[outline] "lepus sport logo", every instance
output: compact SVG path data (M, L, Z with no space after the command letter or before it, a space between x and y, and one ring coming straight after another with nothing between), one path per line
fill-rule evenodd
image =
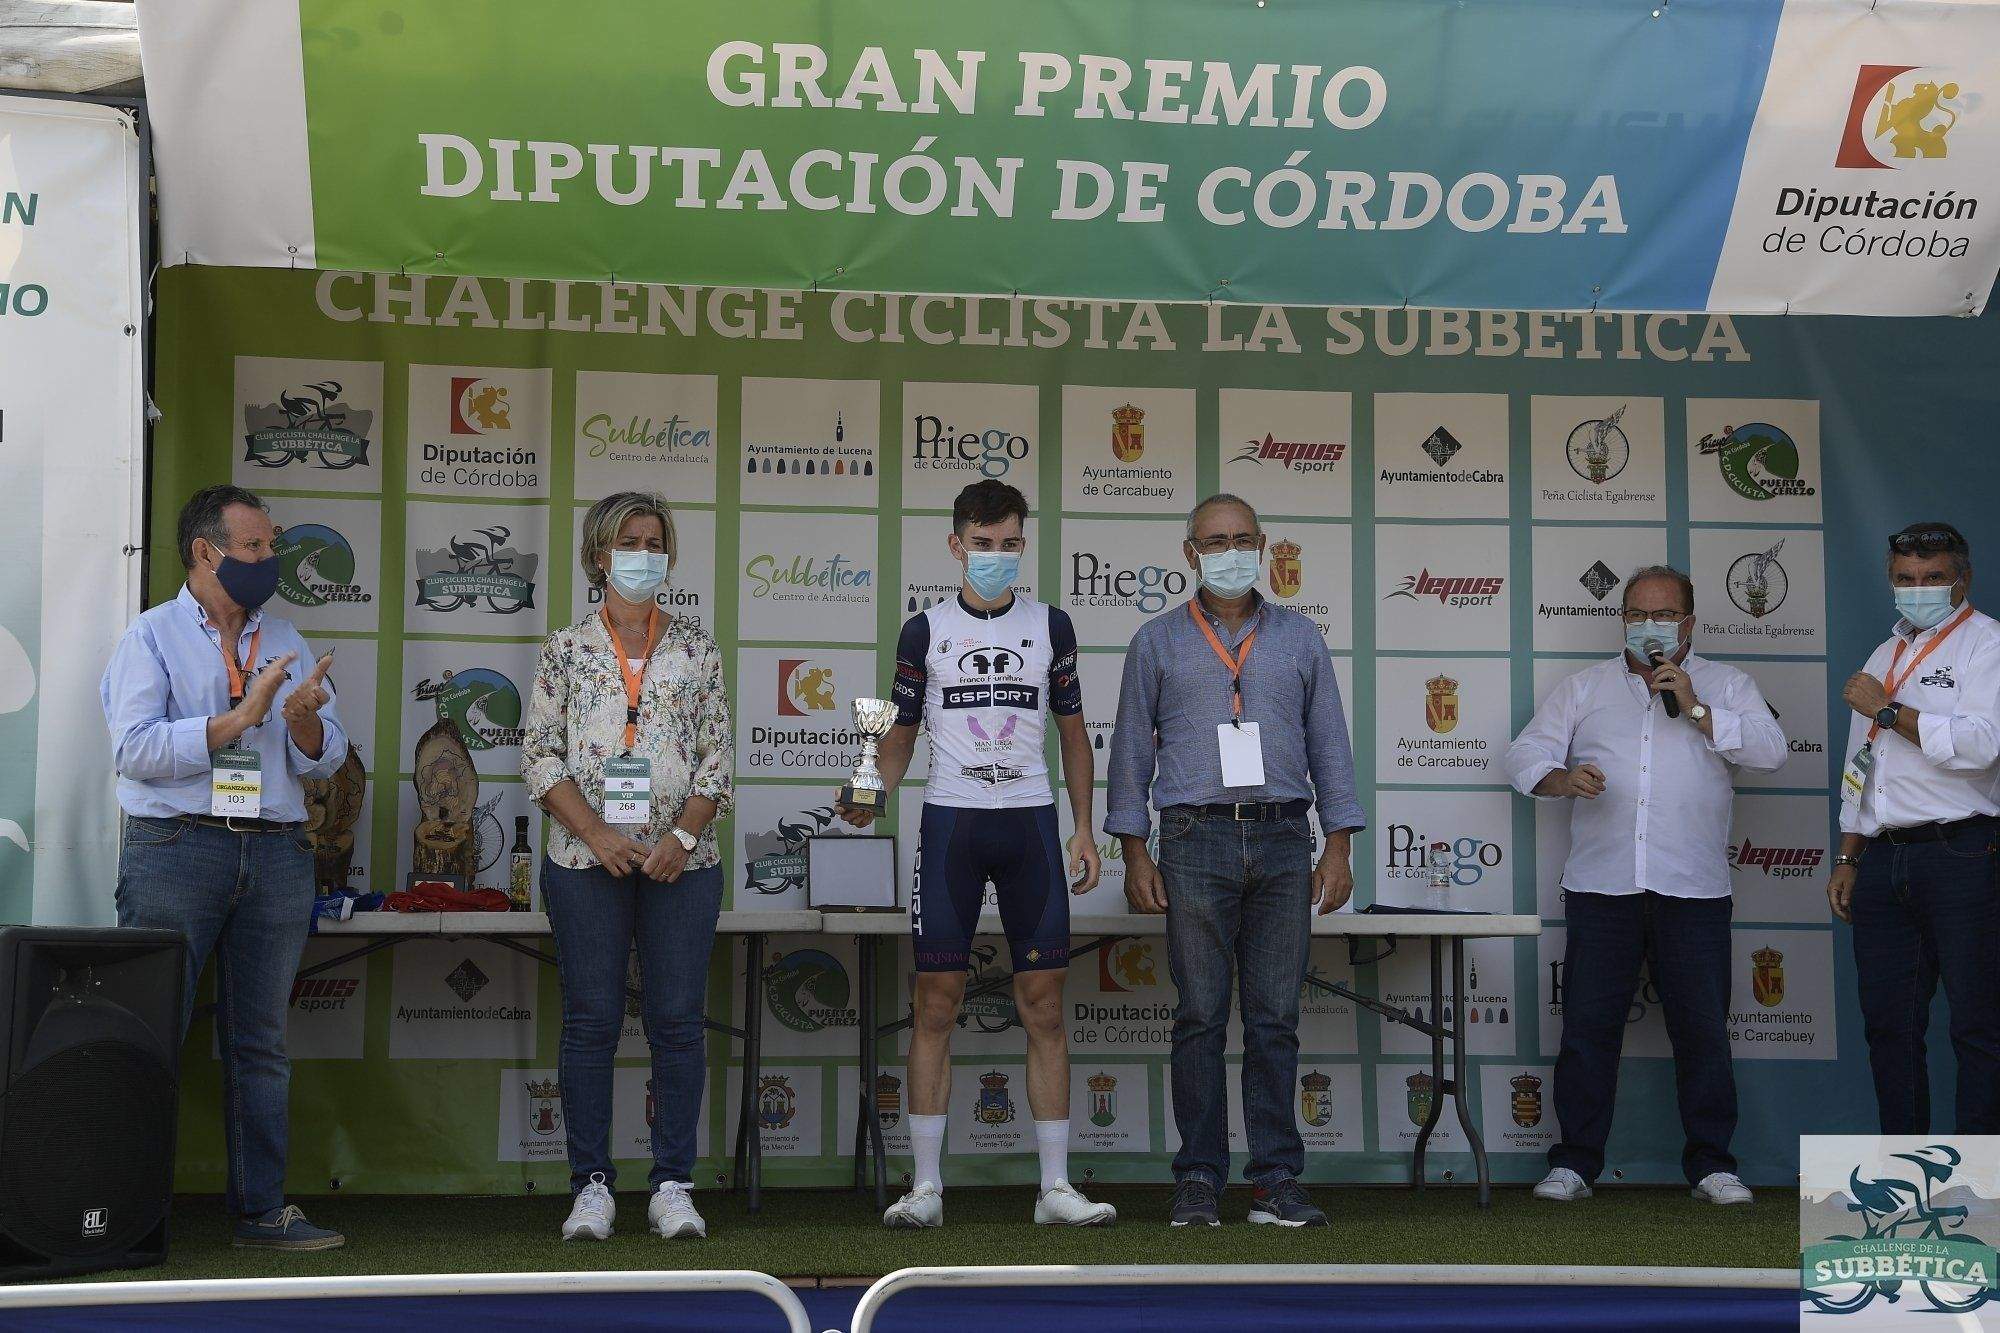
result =
M1828 1195L1821 1209L1842 1208L1861 1222L1860 1235L1836 1234L1802 1245L1801 1273L1805 1299L1822 1312L1844 1314L1859 1311L1879 1297L1890 1303L1900 1302L1907 1287L1914 1287L1935 1311L1958 1313L1974 1310L1993 1296L1997 1258L1992 1245L1967 1232L1968 1214L1975 1210L1992 1214L1996 1204L1965 1187L1945 1188L1963 1159L1957 1148L1933 1143L1913 1152L1892 1154L1892 1160L1911 1163L1913 1168L1864 1178L1860 1166L1852 1168L1844 1193ZM1802 1243L1811 1231L1802 1224Z

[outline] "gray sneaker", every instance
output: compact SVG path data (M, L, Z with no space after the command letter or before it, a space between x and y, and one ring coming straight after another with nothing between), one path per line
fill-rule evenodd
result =
M293 1251L315 1251L337 1248L345 1244L345 1237L339 1232L315 1226L307 1222L301 1209L294 1205L287 1205L257 1217L241 1217L235 1224L233 1243L235 1247L262 1248Z
M1303 1187L1294 1179L1286 1177L1266 1185L1257 1185L1248 1219L1253 1224L1278 1225L1290 1228L1313 1226L1324 1227L1329 1225L1326 1215L1313 1204Z
M1170 1207L1170 1227L1180 1227L1202 1225L1213 1227L1221 1225L1216 1192L1206 1179L1190 1176L1177 1183Z

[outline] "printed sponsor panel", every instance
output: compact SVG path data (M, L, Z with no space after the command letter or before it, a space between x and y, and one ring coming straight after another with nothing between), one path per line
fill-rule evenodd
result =
M741 449L742 503L875 507L879 489L880 385L876 380L765 378L745 376L742 382Z
M482 782L478 793L472 822L475 842L473 887L507 890L509 877L508 851L514 844L515 819L527 817L527 829L539 883L544 820L540 811L528 798L525 786L518 782ZM413 832L422 819L412 785L406 778L397 784L398 818L396 879L391 883L374 886L386 890L402 889L412 869ZM539 910L539 891L534 897Z
M716 437L718 388L715 376L616 371L578 370L575 381L573 457L575 461L574 493L579 502L592 503L604 495L627 490L658 491L672 502L715 500L719 445Z
M752 1114L759 1129L761 1149L766 1156L782 1158L820 1158L825 1152L826 1129L823 1099L825 1071L818 1065L775 1065L763 1064L753 1093ZM739 1106L744 1073L740 1065L732 1064L727 1073L727 1106Z
M1171 1049L1171 1031L1177 996L1170 973L1167 945L1164 935L1118 938L1092 954L1073 960L1066 978L1064 1000L1073 1056L1081 1058L1090 1053L1168 1053Z
M1465 1007L1461 1014L1452 1001L1449 947L1445 949L1443 989L1433 998L1431 990L1429 949L1420 941L1405 941L1377 966L1377 993L1383 1001L1418 1019L1430 1019L1433 1002L1447 1024L1458 1024L1469 1052L1481 1055L1513 1055L1521 1045L1521 1012L1515 974L1514 941L1510 938L1465 940ZM1376 1017L1382 1052L1389 1054L1424 1054L1430 1050L1429 1038L1414 1029Z
M1836 743L1829 719L1828 668L1824 662L1762 661L1735 664L1754 679L1787 736L1787 760L1779 769L1768 774L1739 770L1735 778L1738 787L1759 788L1831 789L1832 778L1828 765L1829 747ZM1845 746L1844 721L1838 744Z
M735 885L731 910L743 911L804 909L807 904L807 839L814 836L842 836L854 831L835 815L833 804L834 786L765 785L739 782L736 788L730 882Z
M260 493L269 488L377 494L383 490L383 363L239 355L234 362L235 438L231 446L231 481Z
M1667 542L1664 528L1590 528L1536 526L1532 532L1534 583L1534 650L1613 654L1621 651L1624 640L1622 614L1628 577L1639 568L1667 563Z
M1490 1060L1479 1067L1482 1138L1489 1152L1544 1154L1560 1140L1561 1135L1554 1108L1554 1064L1518 1065Z
M1399 658L1378 660L1376 676L1376 778L1382 783L1473 784L1505 783L1503 760L1510 739L1512 661L1499 658Z
M666 583L654 597L663 614L689 618L713 638L716 632L716 571L715 560L717 519L714 510L673 508L677 553ZM592 586L578 565L572 569L569 623L573 624L598 613L605 601L605 590ZM587 506L573 506L569 547L552 553L552 560L579 561Z
M1821 466L1820 406L1817 400L1783 399L1687 399L1686 408L1689 517L1694 522L1756 523L1821 523L1824 474Z
M503 1162L559 1162L566 1159L566 1134L559 1073L555 1068L525 1068L503 1067L496 1070L499 1081L497 1108L497 1160Z
M364 1056L368 958L352 959L309 977L296 978L287 1005L286 1051L291 1059L360 1059ZM308 938L301 961L301 970L317 966L354 950L350 941L334 938Z
M903 385L900 433L904 507L914 509L950 509L962 489L983 480L998 480L1021 491L1034 511L1039 490L1039 385L906 381Z
M1184 513L1195 503L1195 391L1185 388L1068 386L1062 387L1062 502L1064 510Z
M1509 571L1509 531L1505 526L1480 524L1440 525L1383 524L1375 528L1375 586L1373 590L1378 649L1408 651L1506 650L1510 647L1511 581Z
M1081 646L1125 648L1146 621L1195 595L1197 579L1184 554L1185 519L1146 521L1067 519L1062 524L1062 564L1050 598L1070 613Z
M276 532L276 554L281 568L277 592L268 609L309 633L322 630L375 632L382 593L380 503L374 500L274 497L267 502Z
M1663 521L1666 517L1664 405L1660 398L1536 395L1530 398L1533 517L1556 519L1612 518Z
M1033 1113L1029 1105L1025 1064L1018 1061L955 1061L949 1099L946 1150L955 1154L998 1154L1034 1152Z
M1501 913L1513 912L1513 881L1511 795L1502 792L1390 791L1377 792L1373 817L1377 866L1376 903L1418 907L1427 905L1430 879L1429 853L1433 843L1444 843L1445 869L1450 873L1444 901L1451 909Z
M741 534L733 595L739 599L739 636L744 640L788 644L802 642L872 643L876 632L876 608L881 572L877 556L878 519L869 515L807 514L777 516L748 515Z
M1698 591L1696 643L1714 653L1740 656L1791 655L1823 655L1826 648L1826 587L1822 536L1818 531L1786 530L1717 529L1704 531L1694 544L1691 573Z
M656 1088L651 1068L647 1066L620 1066L613 1070L613 1120L611 1132L611 1151L614 1159L652 1161L651 1133L655 1116L680 1104L684 1106L685 1090ZM711 1088L704 1078L695 1127L695 1156L699 1159L711 1156L710 1113Z
M526 1060L534 1057L539 963L489 941L417 939L408 940L393 950L389 1056L393 1059L489 1059Z
M1260 589L1275 605L1300 612L1310 618L1332 651L1351 650L1353 614L1352 531L1347 524L1280 520L1265 524L1268 540L1260 578Z
M1345 392L1221 388L1218 393L1221 489L1241 496L1262 514L1344 517L1352 513L1352 395Z
M1293 1105L1297 1126L1307 1152L1364 1152L1362 1070L1360 1064L1300 1059Z
M406 547L403 591L405 632L469 637L540 637L549 629L550 611L546 584L550 533L547 507L458 504L412 500L406 504Z
M1425 1122L1436 1108L1438 1118L1426 1144L1429 1152L1467 1152L1469 1147L1452 1108L1427 1063L1422 1065L1386 1060L1377 1062L1373 1069L1377 1117L1374 1150L1407 1155L1413 1151Z
M1734 1059L1831 1061L1838 1057L1833 965L1833 934L1827 930L1774 928L1749 926L1732 931L1732 985L1729 1024Z
M1070 1148L1072 1153L1115 1152L1142 1153L1151 1152L1149 1065L1137 1062L1108 1062L1072 1057L1069 1117L1071 1127Z
M467 747L479 774L518 777L523 769L521 753L526 707L532 691L538 655L537 645L507 643L411 641L403 645L401 692L401 743L412 752L418 739L440 720L449 720Z
M765 1053L774 1056L850 1056L856 1045L860 998L857 980L857 941L852 935L824 934L820 935L765 937L762 961L766 974L759 990ZM732 992L731 1019L740 1026L745 1020L740 993Z
M874 1116L881 1127L884 1148L890 1159L907 1159L911 1154L910 1133L908 1121L910 1091L907 1068L901 1064L879 1066L872 1095L863 1105L857 1106L859 1070L850 1062L837 1068L837 1151L844 1153L850 1150L857 1112ZM907 1170L892 1160L890 1179L907 1178Z
M1508 400L1505 394L1431 393L1379 393L1374 396L1374 449L1376 514L1381 517L1416 518L1507 518L1509 513L1509 439Z
M1545 925L1537 940L1537 970L1535 984L1539 1002L1539 1049L1546 1057L1560 1051L1563 1016L1565 959L1568 932L1565 927ZM1660 989L1642 967L1639 985L1628 1008L1622 1053L1625 1058L1663 1057L1672 1054L1662 1011Z
M742 648L735 655L736 685L735 711L737 772L744 774L780 776L826 776L830 787L851 776L861 756L862 737L853 724L851 706L856 698L876 697L876 655L872 649L826 650Z
M408 493L544 499L548 495L551 466L551 371L547 369L411 364L408 369L406 484Z
M1740 922L1774 921L1831 924L1826 885L1832 868L1828 845L1829 801L1821 796L1741 794L1736 799L1727 852L1734 894L1734 918Z
M1344 996L1325 992L1302 982L1299 1039L1301 1050L1328 1055L1351 1055L1357 1053L1357 1009L1353 1001ZM1356 990L1356 978L1345 939L1315 936L1309 947L1308 977ZM1240 1004L1232 1014L1231 1051L1242 1050Z

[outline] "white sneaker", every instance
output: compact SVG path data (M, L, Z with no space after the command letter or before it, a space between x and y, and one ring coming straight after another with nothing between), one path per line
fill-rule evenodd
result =
M1093 1203L1066 1181L1058 1181L1055 1186L1039 1195L1034 1214L1034 1223L1045 1225L1093 1226L1113 1224L1116 1220L1116 1209L1107 1203Z
M1562 1202L1572 1202L1591 1197L1593 1192L1591 1187L1580 1175L1571 1169L1558 1167L1551 1170L1545 1178L1533 1189L1533 1198Z
M1720 1205L1749 1204L1753 1202L1753 1194L1734 1173L1716 1172L1708 1175L1691 1190L1692 1198Z
M649 1230L661 1237L671 1239L689 1236L704 1239L706 1235L705 1222L693 1205L689 1185L678 1182L662 1182L647 1205Z
M941 1192L934 1186L926 1183L917 1186L888 1208L883 1215L883 1225L893 1228L916 1229L942 1227L944 1219L944 1209Z
M605 1241L611 1237L615 1216L615 1201L601 1173L593 1173L589 1182L575 1197L571 1211L561 1230L564 1241L580 1238Z

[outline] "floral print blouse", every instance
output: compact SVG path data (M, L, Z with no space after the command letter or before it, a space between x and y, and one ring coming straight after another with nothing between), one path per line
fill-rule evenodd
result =
M700 795L717 803L717 817L702 834L686 865L693 870L720 864L715 829L733 802L734 737L718 645L693 621L677 616L669 618L645 668L633 755L651 759L652 819L641 840L654 845L669 832L687 799ZM574 781L592 808L602 813L604 761L623 753L628 700L614 645L599 615L552 632L544 641L525 721L522 771L530 797L538 802L564 778ZM546 853L558 865L577 870L598 864L588 846L557 822L551 822Z

